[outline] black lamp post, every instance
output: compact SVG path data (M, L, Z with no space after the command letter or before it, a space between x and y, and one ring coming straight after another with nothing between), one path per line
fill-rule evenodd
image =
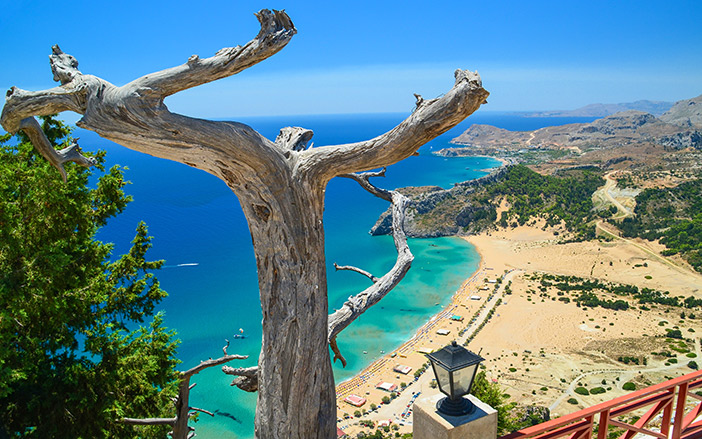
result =
M474 404L462 396L469 393L480 362L485 361L482 357L464 348L453 341L451 344L436 352L426 355L431 362L435 376L441 392L448 395L437 403L437 410L441 413L451 416L461 416L471 413L475 408Z

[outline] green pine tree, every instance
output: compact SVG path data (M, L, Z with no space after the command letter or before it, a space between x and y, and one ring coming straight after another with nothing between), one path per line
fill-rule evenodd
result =
M121 417L150 417L174 414L170 397L176 395L177 381L175 352L177 343L172 332L165 330L161 315L153 316L154 308L166 295L151 271L162 266L162 261L150 262L144 258L151 245L145 224L139 224L130 252L111 262L112 245L95 240L96 232L111 218L123 211L130 199L122 190L126 183L118 165L105 172L103 152L95 156L101 175L92 189L87 186L93 171L69 163L67 183L63 183L58 172L36 152L22 133L13 138L8 135L0 137L0 413L0 436L55 438L97 438L164 437L169 427L133 427L120 423ZM69 127L52 117L43 117L41 125L54 147L65 147L71 142Z

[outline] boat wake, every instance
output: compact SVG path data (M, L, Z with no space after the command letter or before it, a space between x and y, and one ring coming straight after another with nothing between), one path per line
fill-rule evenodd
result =
M164 265L163 268L173 268L184 267L199 266L199 263L180 263L182 264L168 265Z

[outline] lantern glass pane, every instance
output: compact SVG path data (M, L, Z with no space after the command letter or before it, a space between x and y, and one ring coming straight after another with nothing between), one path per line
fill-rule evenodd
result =
M450 379L449 372L438 364L432 363L437 381L441 392L450 397Z
M474 377L475 372L479 364L475 364L462 369L458 370L453 373L454 383L454 396L460 396L464 395L468 393Z

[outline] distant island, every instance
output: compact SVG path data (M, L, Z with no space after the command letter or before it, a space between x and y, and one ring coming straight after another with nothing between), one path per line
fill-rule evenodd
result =
M557 110L537 112L522 113L526 117L603 117L620 112L632 110L644 112L659 116L667 112L673 106L672 102L655 101L645 100L640 100L630 103L604 104L602 103L590 104L574 110Z

